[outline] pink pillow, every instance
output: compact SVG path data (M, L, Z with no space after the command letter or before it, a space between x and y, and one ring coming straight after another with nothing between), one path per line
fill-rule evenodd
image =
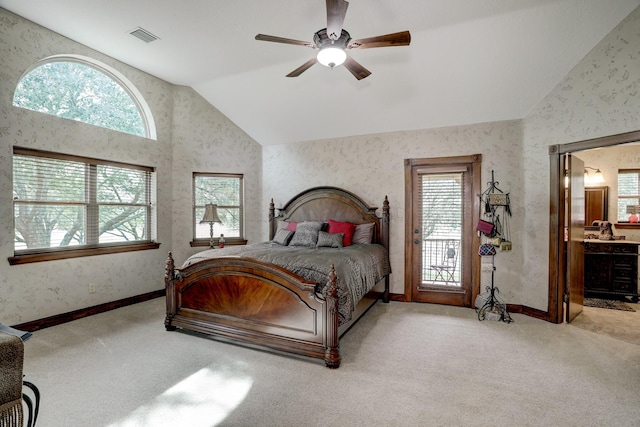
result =
M297 223L295 222L289 222L289 223L286 228L286 230L292 231L296 231L297 227Z
M348 246L352 245L352 237L356 228L356 224L351 223L347 222L340 222L329 219L329 223L328 232L332 234L344 233L343 242L343 246Z

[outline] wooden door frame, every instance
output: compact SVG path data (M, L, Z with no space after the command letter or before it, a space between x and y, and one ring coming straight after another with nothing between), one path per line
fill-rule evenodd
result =
M414 209L412 187L412 168L416 166L443 166L461 164L473 164L471 172L472 192L481 193L481 168L482 154L473 154L475 155L432 158L410 159L404 159L405 177L405 274L404 280L405 284L404 301L411 301L412 295L412 271L411 256L413 248L411 215ZM468 245L468 249L463 256L467 257L470 261L471 293L471 307L480 291L480 273L481 265L479 256L473 256L474 249L479 247L480 239L476 232L472 232L472 238ZM480 205L479 197L472 197L471 214L471 226L474 230L479 219ZM463 233L463 239L467 236Z
M549 241L549 279L548 302L548 321L556 323L563 323L564 319L564 285L566 278L566 245L564 241L564 232L563 225L565 221L564 202L564 176L562 159L565 154L592 149L615 146L627 143L640 141L640 130L570 143L553 145L549 147L550 163L550 218Z

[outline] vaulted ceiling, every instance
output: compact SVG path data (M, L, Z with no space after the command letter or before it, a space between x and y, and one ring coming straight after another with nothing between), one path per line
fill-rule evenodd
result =
M316 54L307 47L257 41L253 38L259 33L312 42L314 32L327 26L326 8L324 0L249 0L233 1L211 0L55 0L0 0L0 6L76 41L169 82L191 87L262 145L269 145L367 134L430 128L524 118L599 41L640 4L637 0L350 0L343 27L356 39L409 30L413 39L410 46L349 51L351 56L373 73L359 82L343 67L327 68L317 64L296 78L284 77ZM160 38L148 44L128 34L139 26Z

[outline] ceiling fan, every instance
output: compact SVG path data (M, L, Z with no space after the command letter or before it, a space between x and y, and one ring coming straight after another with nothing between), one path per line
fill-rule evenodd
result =
M345 50L409 45L411 40L410 32L406 31L356 40L352 40L349 33L342 28L349 3L345 0L326 0L327 16L327 27L316 32L313 37L313 43L269 35L259 34L255 35L256 40L304 46L320 51L317 55L287 75L287 77L297 77L316 63L319 62L323 65L333 68L342 64L359 80L364 79L372 73L348 55Z

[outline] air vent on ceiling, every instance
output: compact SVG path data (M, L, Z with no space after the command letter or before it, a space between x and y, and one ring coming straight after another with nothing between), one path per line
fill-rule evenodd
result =
M149 43L153 41L160 39L159 38L148 31L140 27L137 27L129 32L130 34L147 43Z

